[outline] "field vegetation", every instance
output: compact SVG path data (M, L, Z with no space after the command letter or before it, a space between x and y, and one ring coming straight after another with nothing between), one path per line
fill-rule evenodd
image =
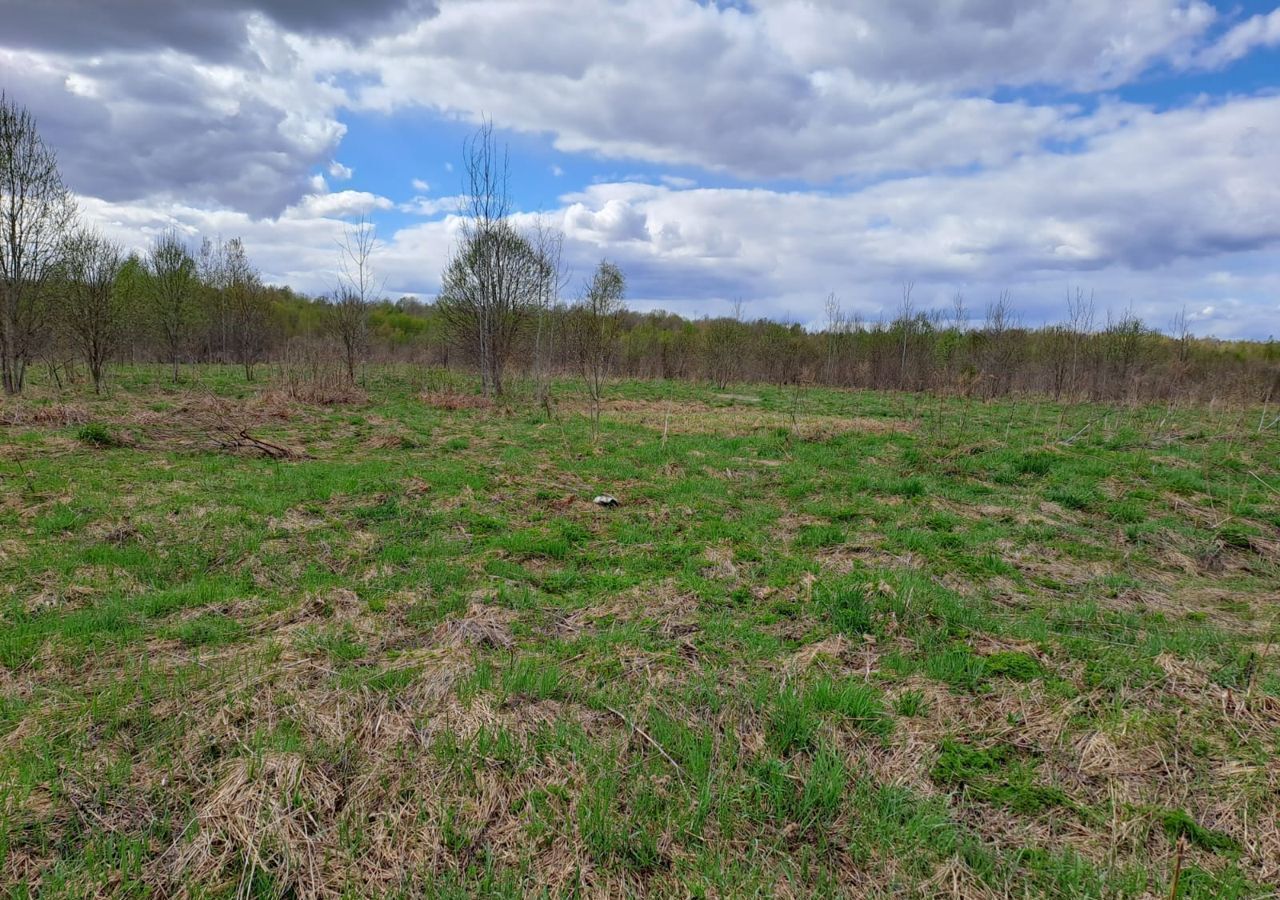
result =
M11 896L368 897L469 896L1265 897L1280 887L1280 606L1280 431L1259 406L1077 403L680 380L572 382L526 380L508 373L503 398L484 398L473 376L417 366L365 366L360 380L307 378L295 360L258 366L211 366L121 366L101 394L88 381L62 387L34 368L22 395L0 403L0 872ZM611 510L589 502L599 492L619 498Z

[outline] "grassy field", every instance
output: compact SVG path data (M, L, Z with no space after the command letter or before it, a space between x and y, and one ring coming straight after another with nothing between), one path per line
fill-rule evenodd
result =
M1176 867L1179 897L1269 897L1280 882L1280 433L1257 431L1258 410L1067 407L1032 401L986 403L908 395L660 383L612 385L596 442L574 386L560 385L558 418L548 422L520 397L497 409L471 403L471 386L439 373L373 371L365 399L317 406L211 368L175 389L158 370L128 370L107 397L37 390L0 406L0 876L12 896L567 896L1170 897ZM613 510L589 502L602 491L621 501Z

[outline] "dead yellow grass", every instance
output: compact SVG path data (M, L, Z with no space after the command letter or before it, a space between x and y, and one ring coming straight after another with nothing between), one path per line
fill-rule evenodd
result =
M714 406L694 401L671 402L628 400L609 400L602 405L602 418L676 434L731 436L745 436L761 431L786 428L804 440L825 440L848 432L873 433L905 432L912 429L909 423L883 419L825 416L801 413L793 418L789 413L750 406Z

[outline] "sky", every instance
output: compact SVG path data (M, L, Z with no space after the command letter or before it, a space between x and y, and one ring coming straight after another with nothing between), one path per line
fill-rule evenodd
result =
M1069 292L1092 293L1100 320L1130 310L1163 330L1184 310L1193 332L1227 338L1280 336L1280 11L1274 3L1191 0L316 0L226 0L189 5L171 0L0 0L0 88L34 113L87 220L132 249L172 227L197 244L201 236L241 237L266 280L315 294L335 288L342 234L362 214L376 223L380 245L374 262L387 296L433 297L457 236L462 142L487 118L510 151L512 199L524 224L540 219L565 231L570 299L601 257L617 262L627 275L629 305L695 316L728 314L739 301L744 314L821 327L828 294L865 321L894 316L908 282L915 309L950 308L957 293L976 322L1004 290L1028 326L1063 318Z

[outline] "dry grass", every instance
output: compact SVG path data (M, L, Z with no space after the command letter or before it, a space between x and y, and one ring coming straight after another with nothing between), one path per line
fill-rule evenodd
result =
M91 419L89 411L82 405L71 403L57 403L45 404L9 399L0 404L0 425L15 427L32 427L59 428L88 423Z
M433 408L447 411L470 410L485 410L494 408L494 403L491 398L480 395L445 390L441 391L424 391L420 396L421 401L426 405Z
M910 431L911 424L896 420L816 415L801 413L793 417L790 413L751 406L713 406L692 401L671 402L628 400L605 400L602 406L602 418L645 427L673 434L736 437L787 428L803 440L822 441L850 432L877 434Z

